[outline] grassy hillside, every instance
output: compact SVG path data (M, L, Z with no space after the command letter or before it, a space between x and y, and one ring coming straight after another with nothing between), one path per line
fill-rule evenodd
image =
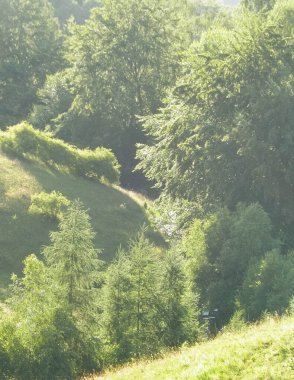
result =
M61 191L69 200L79 199L84 203L92 219L92 225L97 234L95 242L96 247L103 249L102 258L107 259L111 258L120 244L124 245L130 237L134 236L142 224L148 222L141 200L117 187L115 188L68 174L50 170L46 167L28 162L11 159L0 152L0 288L6 286L12 272L20 273L23 258L31 252L39 253L42 246L49 243L48 233L52 230L56 230L58 224L47 217L27 214L31 195L43 191L50 192L54 190Z
M204 380L232 380L243 379L277 380L294 379L294 316L281 319L272 318L258 325L249 327L238 333L226 333L211 341L168 355L164 358L152 361L144 361L121 369L116 372L110 372L103 375L90 378L86 380L96 380L100 379L109 380L164 380L191 380L195 379Z

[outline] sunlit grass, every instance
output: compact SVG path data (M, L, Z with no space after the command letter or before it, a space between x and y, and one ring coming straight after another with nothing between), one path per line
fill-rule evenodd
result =
M130 196L129 192L109 186L61 172L53 171L39 164L11 159L0 152L0 292L2 286L6 286L12 272L21 272L22 262L25 256L33 252L39 253L43 246L49 243L48 235L51 230L56 230L57 226L56 222L45 217L27 214L31 195L43 191L50 192L54 190L59 191L71 200L78 199L82 201L90 214L92 225L96 233L95 246L103 250L101 258L107 260L111 259L119 245L126 245L128 240L136 234L141 225L148 223L147 217L139 195Z
M172 353L161 359L153 360L145 360L99 376L92 376L86 380L123 380L174 380L178 379L189 380L197 379L202 380L233 380L237 379L256 380L286 380L294 379L294 317L286 317L281 320L277 318L270 318L261 324L251 326L239 333L225 333L214 340Z

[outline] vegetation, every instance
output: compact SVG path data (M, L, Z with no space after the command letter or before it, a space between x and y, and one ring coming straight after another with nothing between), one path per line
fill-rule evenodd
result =
M0 128L3 129L9 125L15 124L27 116L34 101L36 101L36 94L37 90L44 82L46 75L55 71L62 65L62 53L61 36L58 25L53 16L53 11L47 1L39 0L34 1L18 0L1 0L0 31L0 69L1 77L0 92L1 96L0 117Z
M251 261L261 259L269 251L280 246L280 242L274 239L271 234L272 227L268 216L259 205L254 204L246 207L239 204L235 212L230 212L226 209L221 210L203 222L196 219L187 231L182 240L182 249L190 259L190 270L196 288L200 293L202 303L209 310L218 309L218 322L219 326L228 321L236 309L236 300ZM279 311L279 307L274 310ZM249 286L252 286L252 281Z
M35 255L31 255L25 260L24 275L22 279L13 276L12 297L8 299L10 312L1 325L0 332L0 338L5 347L8 362L0 364L1 372L16 379L71 379L90 369L99 368L96 358L97 345L93 344L93 338L89 330L89 321L93 322L95 315L94 283L99 269L99 262L93 244L94 235L89 222L89 218L79 203L75 202L71 205L60 224L60 230L51 234L51 245L44 249L45 262L39 261Z
M94 240L96 249L102 249L101 257L107 261L114 257L116 249L120 245L126 246L129 238L135 236L141 225L148 222L143 206L144 200L139 199L135 194L122 192L120 187L115 188L66 173L57 171L32 162L9 158L0 152L0 239L1 243L0 268L0 280L1 288L8 284L10 276L14 272L20 274L22 270L22 262L26 255L32 252L39 252L42 246L49 243L49 231L56 230L57 226L56 218L51 217L52 213L59 213L60 197L53 196L52 192L60 193L69 200L80 199L89 211L96 236ZM30 212L33 206L37 206L42 215ZM154 235L156 242L161 240Z
M60 192L53 191L50 193L43 192L36 194L31 195L31 204L28 210L29 214L35 214L46 215L52 218L61 219L63 216L63 211L67 205L68 207L70 202L67 198L63 196Z
M106 180L111 183L118 182L119 174L119 166L115 157L110 150L103 148L96 148L94 151L90 150L81 150L67 144L60 140L53 138L50 134L36 130L26 122L18 125L11 127L5 132L0 135L0 146L5 153L19 157L35 159L57 169L64 169L69 172L75 174L88 178L95 178L99 180Z
M11 0L0 0L0 282L2 287L0 310L0 377L6 379L75 379L127 361L155 355L217 335L222 329L228 333L260 319L267 312L280 316L293 306L294 282L293 136L294 106L294 8L292 0L242 0L234 11L211 0ZM293 345L285 346L285 339L293 339L278 329L277 342L272 341L272 334L246 340L244 349L230 346L230 335L224 335L204 348L218 352L217 360L210 352L195 370L173 363L166 373L185 378L249 378L248 369L255 363L253 378L282 377L281 360L286 365L290 378L293 367L287 356ZM262 355L277 364L272 373L260 364ZM129 191L132 187L157 200L148 200ZM128 190L118 187L119 179ZM12 285L7 287L12 271Z
M140 379L145 380L158 380L175 378L179 379L194 380L214 379L218 380L241 379L279 379L292 378L294 373L293 362L293 349L294 345L293 326L293 316L283 319L269 318L260 324L251 326L239 332L222 334L213 341L202 343L190 348L183 348L178 352L168 354L157 360L152 361L146 360L100 375L86 378L90 380L106 379L111 380L128 379L133 380Z
M163 258L158 249L149 242L141 231L136 240L132 241L128 251L119 251L116 259L107 270L105 284L103 289L104 333L107 338L106 348L108 355L112 354L110 364L131 358L155 353L165 347L174 347L186 341L192 341L196 339L199 333L197 299L192 299L192 292L189 293L188 284L188 278L185 274L183 267L184 260L171 253ZM176 257L176 261L171 260Z
M111 148L117 156L122 166L122 175L123 183L132 184L135 150L135 143L144 141L144 134L137 116L155 112L161 104L161 100L167 87L173 84L179 67L179 58L182 51L189 43L189 29L183 13L188 17L188 10L185 1L145 0L139 2L134 0L122 0L118 2L111 0L104 0L102 6L93 10L88 20L82 25L71 23L69 27L69 35L65 41L65 56L69 67L67 71L67 83L61 84L56 82L59 78L59 74L49 79L39 94L43 106L39 106L33 116L38 119L39 127L44 128L47 123L56 134L65 140L83 147L87 146L94 147L102 145ZM60 105L56 107L57 100L51 86L61 88L69 101L64 108ZM64 105L63 97L60 104ZM51 88L48 96L47 90ZM139 179L137 174L134 179Z
M293 102L293 49L293 2L278 2L272 11L265 14L254 14L245 9L236 14L231 28L220 27L203 34L200 41L192 44L183 63L182 73L160 112L145 118L145 127L155 143L141 147L137 156L142 160L139 166L167 194L191 200L197 198L208 212L211 205L234 208L238 202L259 202L269 214L278 230L282 229L288 240L292 239L292 198L293 177L292 164Z

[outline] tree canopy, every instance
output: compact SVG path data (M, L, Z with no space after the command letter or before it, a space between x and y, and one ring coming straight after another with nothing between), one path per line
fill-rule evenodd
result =
M43 84L46 74L55 71L60 66L61 60L61 45L60 34L58 24L53 15L53 10L46 0L27 1L23 0L1 0L0 5L1 9L0 20L0 129L19 121L26 117L34 101L36 101L36 90Z
M293 4L286 2L277 5L270 13L256 15L245 10L235 16L232 30L221 28L209 31L203 35L201 41L193 44L183 64L182 74L160 113L145 118L145 128L153 139L153 144L141 146L138 156L141 160L139 167L144 170L148 178L153 179L166 193L192 200L199 196L205 205L218 204L233 207L240 201L259 201L275 221L285 226L293 223L293 188L294 184L293 169L293 125L294 121L293 70Z

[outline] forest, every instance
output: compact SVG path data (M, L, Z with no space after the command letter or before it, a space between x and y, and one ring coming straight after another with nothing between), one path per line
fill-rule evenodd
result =
M183 346L212 339L225 328L257 322L267 314L284 315L294 308L294 0L242 0L237 4L205 0L0 0L0 378L12 380L55 380L78 379L139 358L152 358Z

